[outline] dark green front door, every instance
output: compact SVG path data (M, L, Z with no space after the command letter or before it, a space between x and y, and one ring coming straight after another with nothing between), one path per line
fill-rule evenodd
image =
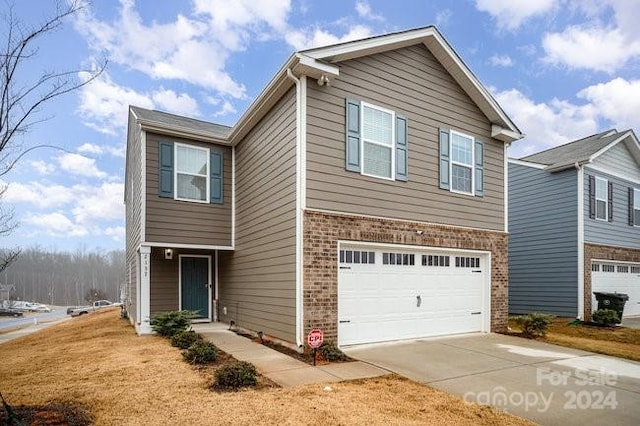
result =
M192 310L198 312L199 317L204 318L209 318L209 257L181 257L181 286L182 310Z

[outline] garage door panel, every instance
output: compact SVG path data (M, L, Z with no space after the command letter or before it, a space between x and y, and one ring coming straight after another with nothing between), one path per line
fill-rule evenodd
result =
M374 251L376 263L340 265L338 281L338 342L342 345L415 338L448 334L481 331L486 314L482 310L485 287L485 276L481 269L480 255L474 255L470 262L467 256L462 258L462 264L466 261L468 267L455 267L455 254L443 254L441 250L430 258L437 257L441 260L447 255L448 266L425 266L423 256L434 252L429 250L384 249L379 248L374 250L367 246L366 251ZM403 265L382 264L383 253L404 253L397 256L405 261ZM365 250L346 245L345 250ZM413 264L406 264L410 254L413 254Z

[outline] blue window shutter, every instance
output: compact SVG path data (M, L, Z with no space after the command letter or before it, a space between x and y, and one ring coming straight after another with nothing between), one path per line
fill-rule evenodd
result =
M346 99L346 170L356 172L360 172L361 168L360 161L360 102L352 99Z
M613 184L612 182L608 182L608 222L613 222Z
M396 115L396 174L395 179L401 181L408 181L408 141L407 136L408 130L407 128L407 118L401 115Z
M174 164L174 151L173 142L159 142L159 172L158 181L159 197L168 197L173 198L174 194L173 188Z
M595 177L591 175L589 177L589 216L592 220L596 218L596 197L595 199L596 191L596 186Z
M634 188L629 186L628 190L628 194L629 204L628 208L629 212L629 224L630 226L634 226Z
M449 130L440 128L439 131L439 178L440 188L445 189L450 189L450 153L449 134Z
M484 181L484 147L483 142L476 140L475 143L475 151L474 155L475 159L475 195L479 197L483 197Z
M211 151L210 156L210 203L215 204L223 204L223 156L222 152Z

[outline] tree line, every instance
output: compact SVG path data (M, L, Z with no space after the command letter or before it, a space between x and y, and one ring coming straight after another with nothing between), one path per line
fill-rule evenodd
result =
M100 292L108 299L114 301L120 301L122 290L125 284L125 252L121 250L104 252L96 250L92 251L81 249L74 252L56 251L48 251L38 247L23 249L20 254L5 270L0 273L0 284L14 286L15 290L12 297L14 299L60 306L81 305L85 303L86 296L93 290ZM0 256L5 254L6 249L1 249Z

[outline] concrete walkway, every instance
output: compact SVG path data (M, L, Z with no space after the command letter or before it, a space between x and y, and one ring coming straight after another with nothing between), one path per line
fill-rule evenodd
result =
M253 363L261 374L283 387L292 387L302 385L334 382L375 377L390 373L386 370L360 361L345 363L336 363L314 367L282 353L238 335L228 329L227 324L217 323L208 323L206 324L194 324L192 328L206 339L228 354L241 361L245 361Z
M69 317L54 321L42 322L33 321L35 322L32 324L23 326L16 330L2 334L0 334L0 344L16 339L21 337L41 330L49 327L63 322L72 319Z

